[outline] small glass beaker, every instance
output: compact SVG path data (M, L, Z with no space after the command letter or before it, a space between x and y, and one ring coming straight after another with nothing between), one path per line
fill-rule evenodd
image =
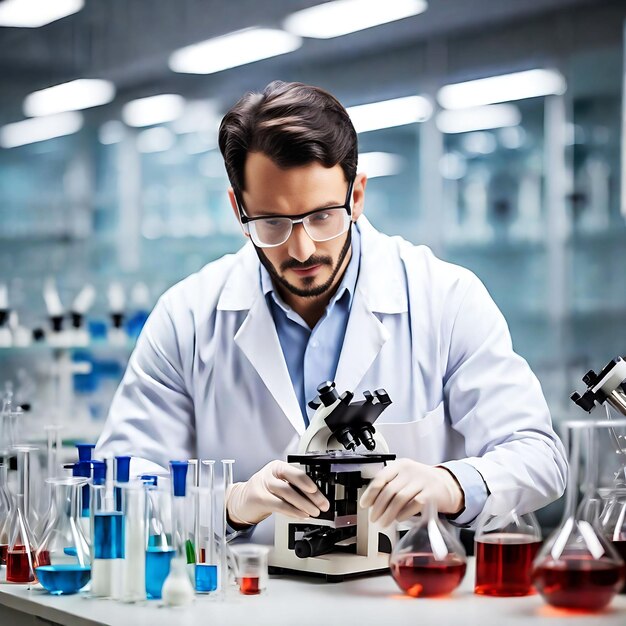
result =
M75 477L65 478L49 478L46 482L52 486L52 495L51 516L35 556L35 570L38 580L45 589L55 595L78 593L89 581L91 576L90 557L90 548L79 523L81 491L88 479Z
M446 522L438 517L434 502L427 502L420 518L415 524L398 542L391 553L389 563L392 576L399 587L408 595L414 597L425 597L449 594L457 588L465 575L467 562L465 550L449 528Z
M496 512L494 501L490 496L478 520L475 538L476 566L475 594L504 597L529 595L534 592L531 580L532 564L541 546L542 537L540 527L534 515L530 513L519 515L515 509L504 512Z
M569 450L569 473L566 494L566 506L561 525L547 540L533 563L533 583L546 602L556 607L592 611L600 610L607 606L621 587L624 580L624 562L596 523L582 517L581 512L584 508L579 506L580 493L578 480L579 476L582 436L585 430L594 427L594 421L573 421L564 423L565 431L564 443ZM585 492L596 492L595 486L586 485Z
M240 593L244 595L256 595L265 591L267 586L268 570L268 559L269 547L260 545L250 544L237 544L229 547L234 557L236 569L236 578Z

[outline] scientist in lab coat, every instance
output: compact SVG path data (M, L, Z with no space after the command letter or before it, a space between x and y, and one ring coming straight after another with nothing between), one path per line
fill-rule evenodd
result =
M317 87L274 81L261 93L247 94L226 114L219 129L219 143L232 188L228 191L234 213L248 241L239 252L222 257L169 289L159 300L142 331L114 400L96 451L98 456L133 454L134 473L168 467L169 460L191 458L234 459L235 484L227 495L228 516L234 528L255 527L254 540L272 541L271 513L280 511L294 518L316 516L330 505L305 473L285 463L313 415L308 405L321 381L335 380L338 392L386 389L393 402L375 423L398 458L377 474L361 499L373 519L385 524L417 514L429 498L458 525L472 525L490 495L497 507L531 512L563 494L567 468L563 447L552 427L550 415L539 384L526 362L514 352L506 322L479 279L466 269L441 261L426 247L380 233L364 217L367 175L357 170L357 136L346 110L333 96Z

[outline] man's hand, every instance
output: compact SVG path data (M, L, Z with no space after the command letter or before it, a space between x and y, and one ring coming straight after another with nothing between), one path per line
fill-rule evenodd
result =
M436 504L438 513L455 514L464 508L464 493L454 477L446 468L427 465L405 458L391 462L373 478L361 498L360 503L362 507L371 507L370 518L373 523L377 521L383 526L388 526L393 520L402 521L419 513L427 501L431 500Z
M327 511L330 503L305 472L285 462L276 460L269 463L251 477L248 481L233 484L227 495L227 508L230 519L237 524L257 524L274 512L280 512L290 517L302 519L309 517L317 517L321 511Z

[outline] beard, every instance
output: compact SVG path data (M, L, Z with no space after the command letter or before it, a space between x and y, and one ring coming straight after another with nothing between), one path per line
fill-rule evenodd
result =
M306 287L299 287L291 283L281 274L277 270L267 257L261 248L255 247L259 259L270 275L274 283L281 286L293 295L305 298L314 298L326 293L333 285L351 246L351 227L350 227L344 244L335 265L330 256L318 255L313 255L305 262L300 262L292 258L282 263L280 268L282 272L291 269L304 269L318 265L325 265L332 268L330 277L321 285L311 286L314 282L316 277L306 277L302 279Z

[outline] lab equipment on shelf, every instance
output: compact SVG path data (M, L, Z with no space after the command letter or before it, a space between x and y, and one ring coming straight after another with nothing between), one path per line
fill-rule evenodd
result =
M465 574L467 561L464 548L448 527L447 523L438 517L435 504L430 501L425 504L421 517L405 535L396 544L389 559L390 572L396 583L406 594L415 598L437 596L449 594L459 586Z
M340 396L331 380L318 385L318 396L308 404L315 412L299 443L297 454L288 456L288 463L298 464L315 483L330 503L329 510L316 517L297 521L281 514L275 514L275 546L270 559L270 573L283 571L322 574L329 580L341 580L346 576L387 571L389 555L396 540L395 524L385 528L370 521L368 510L360 506L360 498L372 477L390 461L395 459L380 432L374 428L374 423L392 401L384 390L365 391L363 400L353 401L354 394L348 390ZM356 450L359 446L365 449L362 453Z

